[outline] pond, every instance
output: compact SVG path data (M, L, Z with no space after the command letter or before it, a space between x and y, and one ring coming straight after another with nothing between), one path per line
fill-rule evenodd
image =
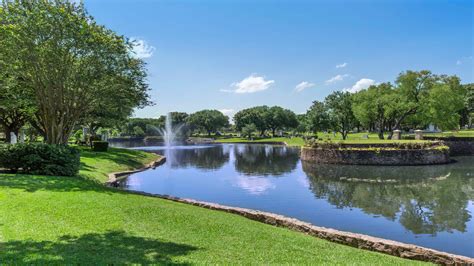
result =
M122 182L122 186L127 189L194 199L227 205L261 210L276 213L306 221L315 225L380 237L418 245L457 254L474 257L474 223L472 219L474 208L474 157L455 157L456 163L446 165L397 167L377 166L321 165L303 162L299 158L299 149L282 146L233 144L217 145L179 146L167 151L160 147L138 147L138 148L167 155L167 162L162 166L132 175Z

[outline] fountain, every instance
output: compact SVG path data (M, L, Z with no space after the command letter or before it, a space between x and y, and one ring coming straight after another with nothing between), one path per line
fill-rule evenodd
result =
M165 121L165 125L164 129L161 129L159 130L161 135L162 135L164 142L165 145L167 149L170 149L171 147L174 143L176 135L176 131L180 128L177 128L173 129L172 124L172 122L171 113L167 113Z

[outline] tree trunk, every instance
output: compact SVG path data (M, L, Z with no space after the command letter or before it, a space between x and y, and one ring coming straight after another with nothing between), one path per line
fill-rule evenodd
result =
M276 137L275 134L276 129L274 127L272 130L272 136L275 137Z
M381 127L378 132L378 135L379 139L383 140L384 138L384 131Z
M5 127L5 131L6 143L10 143L11 141L11 131L10 129Z

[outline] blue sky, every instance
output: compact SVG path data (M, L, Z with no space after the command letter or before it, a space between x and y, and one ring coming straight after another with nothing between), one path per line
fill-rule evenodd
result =
M400 0L372 1L365 0L353 1L223 1L84 0L86 7L98 22L119 33L137 40L137 52L148 64L152 100L157 104L135 112L136 117L155 117L170 111L192 112L203 109L221 109L227 114L256 105L279 105L299 113L305 112L314 100L321 100L333 91L345 89L355 91L373 83L393 81L401 71L428 69L439 74L458 75L464 83L474 82L473 57L473 8L473 1L404 1Z

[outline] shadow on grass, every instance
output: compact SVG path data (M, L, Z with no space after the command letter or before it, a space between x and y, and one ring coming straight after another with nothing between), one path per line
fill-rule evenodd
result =
M0 261L7 264L30 264L35 265L66 264L94 264L98 265L113 264L148 264L152 263L163 264L185 265L188 263L182 263L176 262L174 258L178 256L183 256L198 249L196 247L169 242L164 242L154 239L132 236L128 235L124 232L120 231L112 231L102 234L86 234L79 237L64 236L55 241L45 241L37 242L29 240L27 241L11 241L1 244Z
M63 192L86 191L94 191L104 193L121 192L106 187L95 180L80 176L70 177L46 176L19 174L10 175L8 174L0 174L0 187L3 187L17 189L21 189L27 192L34 192L40 190Z

